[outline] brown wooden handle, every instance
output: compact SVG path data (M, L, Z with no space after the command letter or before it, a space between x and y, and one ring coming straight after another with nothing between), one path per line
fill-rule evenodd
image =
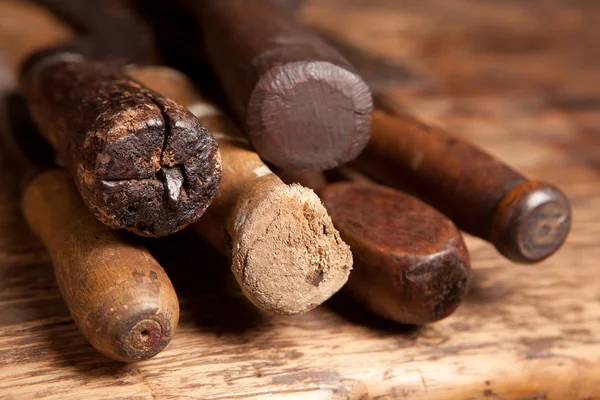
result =
M315 171L283 171L280 175L285 182L296 182L317 190L342 238L350 245L354 260L353 271L344 289L366 308L380 316L403 324L425 324L445 318L457 308L466 294L470 278L470 264L469 255L460 232L450 220L432 207L413 197L392 189L374 184L355 170L345 167L338 173L345 179L358 179L353 181L328 184L323 173Z
M345 241L350 245L354 258L354 269L345 288L349 293L368 309L385 318L405 324L425 324L445 318L457 308L466 294L470 277L470 258L461 234L454 224L435 209L413 197L383 186L350 182L330 184L320 192L321 198Z
M355 158L365 146L370 134L371 93L365 83L342 56L313 32L296 21L291 10L270 0L205 0L195 2L207 56L221 82L225 92L253 147L262 158L279 167L290 168L328 169Z
M393 116L376 110L373 114L373 126L372 139L362 157L355 165L374 179L383 183L410 190L447 215L463 230L492 242L502 254L513 261L525 263L537 262L553 254L563 243L570 229L571 215L569 201L558 189L548 184L530 181L500 161L471 144L451 136L439 128L428 126L413 118L406 116Z
M53 170L41 174L29 184L24 193L22 206L25 217L32 230L41 240L50 254L59 288L77 326L89 343L105 356L122 361L131 362L150 358L165 348L175 331L179 317L179 307L177 297L171 282L162 268L146 249L132 242L124 234L110 229L98 222L86 208L66 172L59 170Z
M118 70L103 63L90 61L72 53L63 53L43 59L24 72L25 91L32 116L40 131L54 147L60 160L73 177L78 189L87 205L97 218L112 228L122 228L144 236L163 236L176 232L199 218L208 206L219 184L221 171L217 144L206 128L183 107L133 81Z

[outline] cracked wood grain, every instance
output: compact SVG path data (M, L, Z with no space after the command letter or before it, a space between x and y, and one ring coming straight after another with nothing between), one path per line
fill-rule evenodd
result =
M209 205L219 185L221 168L217 144L205 127L185 108L128 78L118 70L103 63L90 61L72 53L62 53L39 62L26 75L24 88L34 120L42 133L54 147L60 161L73 177L78 189L87 205L97 218L110 227L125 229L144 236L163 236L178 231L198 219Z

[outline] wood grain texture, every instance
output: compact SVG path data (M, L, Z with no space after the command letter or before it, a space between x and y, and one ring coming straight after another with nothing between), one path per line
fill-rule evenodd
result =
M62 295L77 326L84 336L99 352L115 360L131 362L147 359L157 354L167 346L175 332L179 316L179 307L177 296L169 279L163 269L147 250L122 233L108 228L95 219L87 209L67 173L61 169L41 173L29 184L23 195L23 213L31 229L44 244L53 262L55 275Z
M533 179L549 181L564 190L573 205L573 229L562 250L535 269L516 266L501 258L490 244L467 236L475 280L463 306L451 318L414 331L373 318L343 296L298 317L267 317L251 310L225 277L217 279L207 251L196 244L186 254L181 234L166 247L183 251L167 271L181 297L181 316L178 332L167 349L152 360L126 366L98 357L76 331L55 286L47 256L27 230L19 214L10 170L1 159L0 231L0 397L19 400L36 398L183 399L253 398L310 399L410 398L417 399L600 399L600 276L597 272L600 255L600 109L599 54L590 50L600 46L598 1L537 0L529 2L495 1L455 1L399 2L395 0L323 0L310 2L301 9L305 18L391 61L404 63L423 76L432 76L435 86L394 88L390 93L404 100L408 111L476 143Z

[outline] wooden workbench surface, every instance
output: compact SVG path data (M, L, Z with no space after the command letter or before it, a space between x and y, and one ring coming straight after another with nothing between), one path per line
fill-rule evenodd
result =
M533 178L548 181L564 189L574 206L574 228L563 250L546 262L533 266L513 265L501 258L489 244L467 237L474 271L473 285L465 304L449 319L421 328L402 327L370 316L342 295L308 314L295 317L272 317L255 312L235 289L230 277L189 232L151 243L171 277L180 297L182 314L178 332L166 350L150 361L127 365L107 360L95 352L78 333L58 292L47 255L30 233L19 213L17 188L8 166L0 159L0 399L190 399L250 398L319 399L340 398L523 399L600 399L600 51L600 2L593 0L476 1L314 0L301 11L304 19L377 55L407 66L420 80L393 88L394 96L416 114L482 146Z

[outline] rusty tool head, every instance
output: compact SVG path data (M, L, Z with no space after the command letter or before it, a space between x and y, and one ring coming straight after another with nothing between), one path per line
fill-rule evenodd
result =
M534 263L545 259L555 253L564 244L571 227L571 208L570 203L564 194L557 188L550 184L534 181L527 181L511 189L498 203L491 218L491 230L488 238L504 256L516 262L525 263Z
M144 236L163 236L181 229L199 218L209 205L219 185L221 169L217 143L207 130L187 109L132 80L120 71L101 62L90 61L70 53L60 53L46 59L32 69L25 91L33 118L41 132L53 145L61 162L72 176L85 202L97 218L111 227L126 229Z

